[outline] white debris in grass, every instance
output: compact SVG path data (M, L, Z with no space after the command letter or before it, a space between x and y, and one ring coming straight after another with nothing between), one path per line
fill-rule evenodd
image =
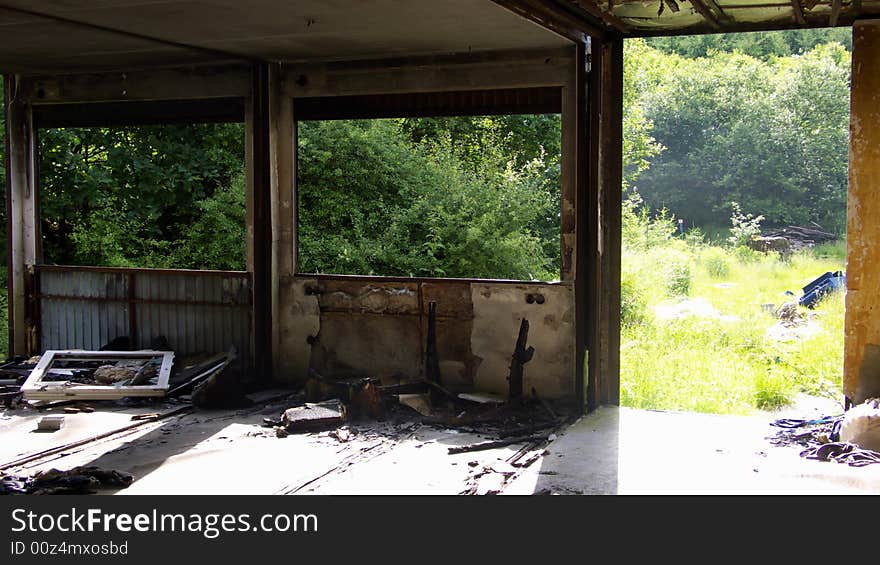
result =
M679 320L689 318L713 319L723 322L736 322L741 319L735 316L721 314L709 301L700 297L692 299L686 299L674 303L666 302L657 305L654 309L655 316L658 320L665 321Z

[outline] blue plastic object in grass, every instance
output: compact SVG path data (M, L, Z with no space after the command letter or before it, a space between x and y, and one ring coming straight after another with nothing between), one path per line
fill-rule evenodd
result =
M813 309L821 299L828 294L844 289L846 284L846 276L844 272L840 271L834 272L827 272L816 279L803 288L803 294L798 304Z

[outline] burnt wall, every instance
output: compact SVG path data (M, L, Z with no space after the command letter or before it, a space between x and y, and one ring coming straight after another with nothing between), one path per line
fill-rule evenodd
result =
M387 381L423 376L429 303L436 302L436 327L441 376L445 386L457 391L482 391L506 394L508 371L521 319L525 316L530 322L529 344L536 348L534 359L525 366L524 390L529 392L532 386L545 398L569 398L574 392L574 297L571 284L519 283L488 281L421 279L393 279L364 277L296 276L282 280L280 296L279 369L277 378L298 383L307 377L309 367L328 377L372 375Z

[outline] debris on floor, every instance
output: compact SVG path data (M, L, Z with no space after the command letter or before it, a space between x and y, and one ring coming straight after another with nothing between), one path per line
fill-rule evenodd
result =
M21 387L25 400L64 400L77 399L110 400L133 396L165 396L174 356L172 351L83 351L77 350L63 351L49 350L44 353Z
M320 431L340 426L346 419L346 409L340 400L335 399L318 403L307 403L302 406L290 408L284 411L281 421L281 428L287 433L293 433L307 431Z
M861 448L880 452L880 399L874 398L852 408L844 414L840 427L840 441L854 444Z
M38 473L29 477L0 474L0 495L18 494L41 495L80 494L91 494L102 488L126 488L132 483L133 477L128 474L113 470L107 470L94 466L83 466L64 471L53 469Z
M800 453L801 457L812 459L842 463L857 467L880 463L880 451L875 450L878 446L877 442L880 437L880 400L872 399L850 410L843 415L829 416L811 420L785 419L776 420L770 424L782 429L769 439L772 444L779 446L797 445L804 448Z
M60 415L48 415L41 418L38 422L37 429L40 431L56 431L60 430L64 422L64 416Z

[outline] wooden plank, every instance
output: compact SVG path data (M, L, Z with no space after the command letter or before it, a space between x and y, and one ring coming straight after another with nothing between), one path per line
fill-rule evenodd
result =
M732 19L729 15L725 13L721 6L718 4L716 0L704 0L706 4L716 15L719 23L724 24L731 23Z
M720 29L720 24L717 17L707 6L702 0L690 0L691 4L700 15L704 18L711 28L716 29Z
M800 0L790 0L794 16L797 23L801 25L806 25L803 7L801 4Z
M603 10L595 0L572 0L572 4L579 7L592 16L600 19L613 29L623 34L628 34L630 31L630 26L610 11Z

